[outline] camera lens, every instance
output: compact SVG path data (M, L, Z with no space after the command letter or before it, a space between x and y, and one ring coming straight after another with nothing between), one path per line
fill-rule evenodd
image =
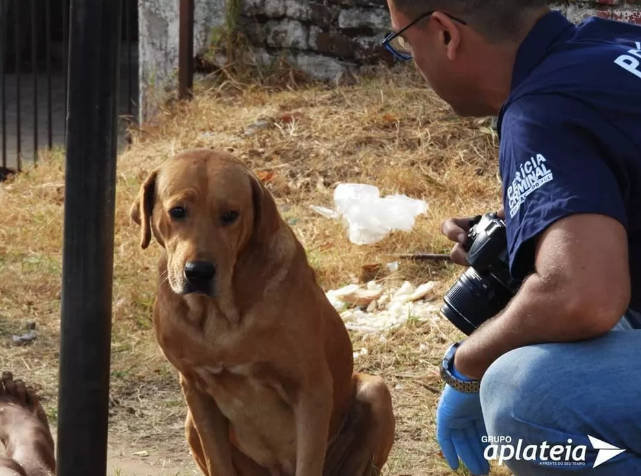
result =
M484 322L498 314L507 304L514 294L489 273L483 275L477 272L474 268L470 267L466 271L449 290L444 297L444 304L441 309L441 314L456 326L463 334L469 335Z

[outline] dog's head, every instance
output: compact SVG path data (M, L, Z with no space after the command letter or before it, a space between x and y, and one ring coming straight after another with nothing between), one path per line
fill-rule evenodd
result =
M180 154L166 161L145 180L130 213L132 220L141 226L141 247L147 248L153 235L167 253L167 278L172 290L178 294L200 293L214 298L220 289L229 289L235 264L239 256L250 247L266 242L276 231L281 224L274 200L260 182L247 168L228 154L209 150L192 150Z

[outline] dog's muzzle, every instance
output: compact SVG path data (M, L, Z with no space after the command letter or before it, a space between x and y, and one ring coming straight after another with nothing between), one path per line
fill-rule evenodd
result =
M204 294L213 298L214 290L214 281L216 273L216 269L213 263L205 261L190 261L185 264L184 271L185 282L183 294L198 293Z

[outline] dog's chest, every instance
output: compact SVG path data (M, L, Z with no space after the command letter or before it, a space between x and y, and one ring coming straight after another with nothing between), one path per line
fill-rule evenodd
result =
M166 356L183 375L199 390L212 396L228 419L233 420L235 416L242 417L259 409L262 413L269 404L279 408L289 408L293 399L291 387L284 371L269 361L268 357L263 355L260 347L229 332L225 338L212 338L207 340L191 338L188 345L179 344L179 339L168 337L163 346Z
M239 332L230 331L229 327L222 324L215 324L207 330L180 317L169 315L160 321L156 329L159 343L166 357L184 376L198 369L196 374L207 380L226 371L241 375L247 375L247 371L243 367L247 359L239 344L241 340Z
M260 407L261 412L265 405L270 403L285 407L289 406L291 397L278 375L278 373L267 364L253 363L234 364L222 362L185 364L186 372L189 377L201 391L210 394L221 407L229 406L229 413L228 418L232 420L232 414L237 410L244 413L251 412L251 407Z

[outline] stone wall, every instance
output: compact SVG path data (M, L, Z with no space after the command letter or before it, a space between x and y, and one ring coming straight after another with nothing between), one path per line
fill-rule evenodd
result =
M390 54L378 45L391 26L385 0L243 0L239 25L253 45L257 62L265 64L279 55L285 54L292 63L315 77L334 81L348 70L364 64L393 61ZM168 91L175 91L178 65L178 0L140 0L140 45L141 115L143 119L149 116ZM553 8L560 10L574 22L578 22L590 16L597 16L641 24L641 0L562 0L550 2ZM222 24L227 0L197 0L196 4L195 55L206 52L213 30Z
M641 0L565 0L563 1L550 2L552 7L561 11L572 21L577 23L591 16L594 16L639 24L641 25Z
M392 60L391 55L378 44L390 27L389 15L385 0L244 0L242 13L243 17L242 26L250 41L257 47L257 57L267 59L275 56L286 50L292 61L316 77L322 79L335 79L346 69L357 65L382 61L388 62Z
M390 20L385 0L244 0L242 26L250 40L257 48L257 57L265 61L285 51L293 62L316 77L323 79L336 79L345 70L359 65L383 61L392 62L392 56L379 45L380 41L389 30ZM563 12L575 23L593 15L641 24L641 0L564 0L550 3L552 7Z

